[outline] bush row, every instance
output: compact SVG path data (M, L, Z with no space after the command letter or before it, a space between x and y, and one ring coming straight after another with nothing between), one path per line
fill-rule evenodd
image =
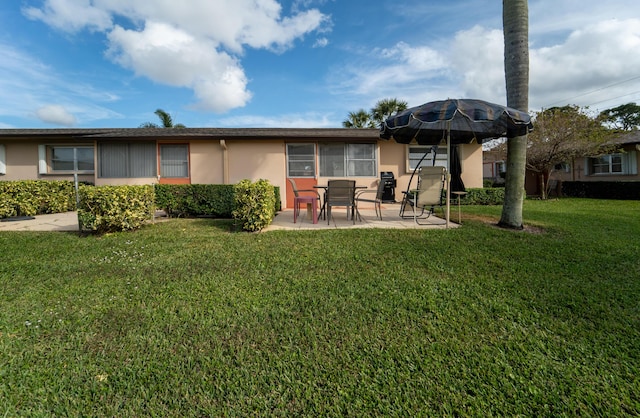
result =
M71 181L54 181L30 180L28 181L0 181L0 218L4 218L18 216L31 216L50 213L59 213L68 211L72 211L76 209L76 197L74 183Z
M461 198L460 203L464 205L502 205L504 201L505 189L504 187L499 187L497 188L469 188L465 191L468 193Z
M224 218L231 218L234 205L234 185L206 184L193 184L179 185L155 184L156 204L157 208L164 210L169 217L191 217L204 216Z
M627 200L640 200L640 181L601 181L595 182L573 181L562 181L562 196L573 197L606 199Z

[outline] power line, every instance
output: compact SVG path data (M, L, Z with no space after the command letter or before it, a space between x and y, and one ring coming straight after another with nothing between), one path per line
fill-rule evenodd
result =
M571 100L604 90L615 86L639 79L640 79L640 75L626 80L615 83L599 88L595 90L584 93L570 98L561 100L554 102L547 106L544 107L548 108L556 104L565 103L569 103ZM614 98L611 99L603 100L592 104L600 103L604 101L616 99ZM625 95L633 94L638 92L633 92L635 93L630 93ZM623 96L619 96L618 98Z

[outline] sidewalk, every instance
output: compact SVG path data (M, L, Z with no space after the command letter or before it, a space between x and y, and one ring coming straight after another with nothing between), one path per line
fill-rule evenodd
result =
M13 220L10 218L0 220L0 231L79 231L77 212L68 212L52 214L38 215L32 218L34 219L17 220Z

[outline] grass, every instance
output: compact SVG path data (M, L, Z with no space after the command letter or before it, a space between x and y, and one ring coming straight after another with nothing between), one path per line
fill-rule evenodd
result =
M0 416L517 416L638 416L640 405L640 202L567 199L525 202L525 222L540 229L535 233L507 231L493 227L500 214L500 207L463 207L464 228L449 230L369 230L279 231L257 234L233 233L231 221L173 219L136 232L84 237L71 233L0 233Z

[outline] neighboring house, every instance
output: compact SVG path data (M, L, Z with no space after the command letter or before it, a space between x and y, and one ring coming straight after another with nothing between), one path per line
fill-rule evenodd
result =
M620 147L620 150L614 153L597 156L590 156L576 159L573 161L558 165L551 175L552 179L563 181L640 181L640 175L638 175L638 166L640 162L640 131L632 131L627 133L623 133L616 137L612 142Z
M491 150L483 151L483 178L486 180L490 180L494 182L500 183L504 183L504 176L506 169L506 164L503 157L501 153L496 151Z
M293 207L293 194L287 178L294 178L299 188L305 189L317 184L325 184L330 178L354 178L358 184L373 187L382 172L392 172L397 182L396 199L401 200L401 191L406 188L414 166L430 147L398 144L394 141L379 140L378 129L183 128L135 128L103 129L0 129L0 180L74 179L99 185L125 185L163 183L180 184L234 184L243 179L266 179L280 188L283 205ZM482 147L476 144L466 144L459 147L462 164L462 177L466 187L482 187ZM438 150L435 161L437 165L446 165L446 149L442 147ZM428 157L429 165L434 160Z
M588 156L577 158L572 161L558 164L551 173L549 179L551 194L559 193L559 183L563 181L640 181L638 170L640 163L640 131L634 131L626 133L622 133L612 142L618 145L620 149L614 153L597 156ZM483 156L483 178L496 180L495 174L505 165L497 151L484 151ZM540 196L540 187L539 174L527 169L525 180L525 188L528 196Z

